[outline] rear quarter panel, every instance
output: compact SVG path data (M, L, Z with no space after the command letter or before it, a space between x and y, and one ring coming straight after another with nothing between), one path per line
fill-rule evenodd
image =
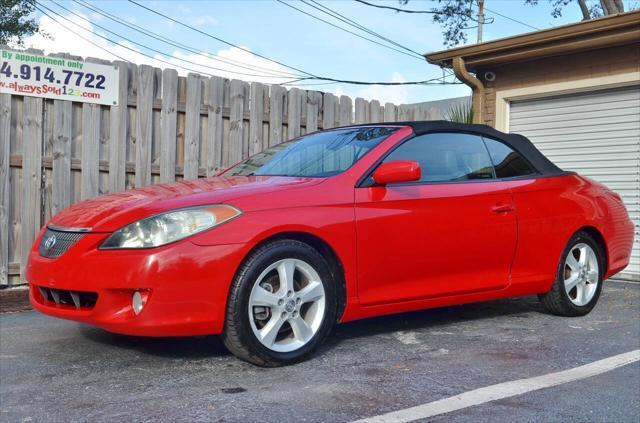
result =
M607 251L607 271L604 278L610 277L626 268L630 261L634 240L635 227L621 198L616 194L611 191L606 189L600 184L591 181L595 189L598 189L597 200L601 208L605 211L605 215L601 222L602 233L606 243Z
M628 259L630 253L629 228L630 221L622 204L616 205L612 195L605 187L575 174L568 174L559 176L513 181L511 186L517 210L518 224L518 243L512 266L512 285L529 285L531 293L541 293L549 290L555 279L562 252L571 236L581 228L590 227L599 232L604 238L607 257L607 277ZM630 237L632 242L633 232L631 227Z

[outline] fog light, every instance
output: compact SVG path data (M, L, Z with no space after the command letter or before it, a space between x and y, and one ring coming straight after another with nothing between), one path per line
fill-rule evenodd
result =
M133 294L132 299L132 306L133 310L136 315L140 314L146 302L146 294L147 293L143 294L139 291L135 291Z

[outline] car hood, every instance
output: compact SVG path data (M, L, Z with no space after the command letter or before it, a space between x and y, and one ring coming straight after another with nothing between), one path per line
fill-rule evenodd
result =
M50 224L70 228L90 228L92 232L111 232L137 220L159 213L179 208L218 203L228 203L236 206L240 203L240 208L246 211L269 208L269 202L260 201L252 202L250 197L268 195L282 190L300 189L323 182L322 178L306 178L273 176L231 177L215 177L148 186L101 196L79 202L60 212L51 219Z

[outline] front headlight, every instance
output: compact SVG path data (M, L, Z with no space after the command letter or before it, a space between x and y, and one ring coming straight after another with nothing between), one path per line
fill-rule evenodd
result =
M152 216L130 224L118 230L109 236L101 245L99 249L117 249L158 247L187 237L221 224L241 214L241 211L229 205L219 204L194 207L176 210Z

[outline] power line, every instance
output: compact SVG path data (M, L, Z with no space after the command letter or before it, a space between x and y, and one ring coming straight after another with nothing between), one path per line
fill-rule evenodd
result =
M149 37L188 51L211 60L217 61L253 71L257 70L274 75L281 75L286 77L291 76L301 76L292 73L275 69L250 64L229 58L224 58L218 57L216 53L204 51L200 51L181 43L169 39L161 35L129 22L122 19L82 0L72 0L75 2L99 14L117 22L122 25L139 32L143 33Z
M183 62L206 68L224 72L234 73L239 75L261 77L282 78L286 76L270 76L258 74L251 74L218 68L202 64L185 59L179 58L165 52L158 50L135 41L125 37L89 20L86 18L62 6L53 0L51 1L61 8L93 25L106 31L126 41L128 41L143 48L170 58ZM120 46L126 49L142 55L149 58L187 70L191 72L202 73L209 76L213 76L213 74L206 73L169 62L157 58L120 44ZM102 35L98 33L94 33L86 28L80 27L88 32L91 32L97 36L115 44L118 44L118 42ZM48 10L55 15L73 23L71 20L38 2L41 6Z
M132 62L114 53L99 45L84 37L60 22L56 19L45 12L39 7L43 7L54 15L62 18L71 23L73 23L72 21L38 2L39 8L36 4L36 9L51 19L59 25L75 35L104 51L126 62ZM173 67L177 67L184 70L195 73L199 73L212 77L213 75L206 72L202 72L160 59L131 48L125 45L120 44L121 47L151 59L157 61L167 64ZM117 45L117 41L113 40L98 33L94 33L86 28L80 27L84 30L91 33L112 43Z
M357 85L376 85L389 86L412 85L431 85L456 84L443 81L436 83L434 82L443 78L441 77L421 81L399 82L384 82L362 81L340 79L315 75L311 73L283 63L260 54L256 53L225 40L200 30L192 26L186 24L178 20L141 4L137 1L133 0L128 0L129 2L138 6L148 11L201 34L230 46L234 47L275 63L304 74L308 75L307 80L312 80L329 81Z
M445 14L442 12L433 10L429 11L423 10L417 10L403 9L395 7L377 4L372 3L362 0L354 0L357 2L373 7L392 10L398 12L413 14Z
M453 11L447 11L447 12L435 10L415 10L405 9L389 6L371 3L364 0L355 0L355 1L365 5L377 8L393 10L393 11L398 12L413 14L421 14L444 15L459 15L467 17L470 20L477 22L478 21L469 14L471 13L461 13Z
M384 9L392 10L398 12L413 14L439 14L442 12L435 11L415 10L403 9L395 7L371 3L363 0L354 0L357 2L364 4L368 6Z
M313 77L317 76L295 67L283 63L247 49L205 32L171 17L161 13L142 4L134 0L127 0L131 3L137 5L137 6L155 14L182 26L190 29L215 40L229 46L234 47L262 58L309 76Z
M373 7L392 10L398 12L413 14L448 14L445 12L434 10L412 10L383 5L371 3L367 1L363 0L354 0L357 2ZM524 22L510 17L485 7L485 10L491 13L504 18L536 30L540 30L541 29L531 25ZM476 21L476 20L469 16L470 20Z
M315 0L309 0L316 5L310 4L305 0L300 0L305 4L333 17L351 26L359 29L383 40L423 58L422 54L403 45L380 34L379 33L368 28L354 20L347 17Z
M278 2L288 7L308 16L325 23L333 27L341 30L350 34L378 45L397 52L422 61L425 59L421 57L419 58L414 55L387 45L381 43L372 39L366 37L344 28L334 24L326 20L307 12L292 5L282 0L275 0Z
M297 84L297 83L294 85L292 83L288 83L286 82L279 85L292 85L298 87L303 86L316 86L333 85L339 83L337 82L329 82L311 83L307 83Z
M504 18L520 24L528 27L535 30L539 30L541 29L531 25L519 20L510 17L500 13L492 10L485 7L484 9L489 12L493 14Z
M282 75L270 75L250 73L242 72L214 67L189 60L177 57L157 49L153 48L112 31L105 27L93 22L81 15L61 5L54 0L51 0L51 2L75 16L76 16L97 27L109 33L126 41L128 41L145 49L182 62L212 70L239 75L266 78L276 78L280 79L293 76L291 75L284 76ZM49 9L52 13L56 13L50 9Z
M292 84L300 81L309 80L315 80L326 81L330 83L341 83L359 85L377 85L388 86L411 85L438 85L459 84L455 82L448 82L444 79L449 75L443 75L442 77L434 78L422 81L400 82L375 82L348 80L318 76L297 78L291 81L286 82L283 84ZM126 62L130 61L112 52L74 31L38 7L39 11L70 32L100 49ZM215 76L208 73L199 71L154 57L124 45L120 44L121 47L143 56L190 72L201 73L208 76ZM117 41L113 40L98 33L95 33L89 29L81 27L84 31L89 32L116 45ZM38 2L39 5L55 15L71 23L75 23L51 9ZM325 85L323 84L314 84L317 85Z
M341 83L349 83L363 85L420 85L424 86L443 85L459 85L463 83L458 81L450 82L446 82L446 77L454 76L453 72L445 73L443 68L443 76L419 82L406 82L389 83L385 82L367 83L363 83L356 81L335 80L326 82L310 82L299 84L296 81L310 81L314 78L300 79L279 84L280 85L291 85L296 84L293 86L316 86L329 85Z
M90 10L133 30L144 34L149 37L170 45L180 48L211 60L217 61L241 68L254 71L263 71L274 76L281 76L285 77L300 76L292 73L263 67L256 65L250 65L246 63L228 58L224 58L218 57L216 53L199 51L186 45L169 39L157 33L155 33L137 25L126 21L120 18L82 0L72 0L76 3Z
M422 81L400 82L372 82L348 80L337 79L325 77L303 77L289 81L283 84L291 84L299 81L312 80L329 81L333 83L341 83L359 85L381 85L386 86L409 85L454 85L459 83L446 82L443 77L434 78ZM72 21L38 2L36 9L41 13L51 19L63 28L82 39L113 56L123 61L131 63L131 61L116 54L85 37L63 24L59 21L40 8L40 6L57 16L71 23ZM118 45L123 48L156 61L191 72L203 74L210 77L215 75L209 73L196 70L155 57L149 55L124 45ZM104 39L109 42L117 45L117 41L111 39L98 33L95 33L85 27L80 27L85 31Z
M96 43L72 30L52 17L36 5L35 7L39 12L48 17L65 29L75 35L87 42L104 51L110 55L115 57L125 62L130 62L130 61L108 50Z
M372 85L391 86L414 85L457 85L458 83L445 82L442 77L438 77L427 80L422 81L400 82L370 82L349 80L345 80L329 78L308 78L308 80L314 79L318 80L327 81L331 81L335 82L356 85Z
M309 0L317 6L310 4L304 0L300 0L305 4L333 17L342 21L352 26L390 43L410 52L413 53L422 58L422 54L419 53L376 32L343 15L328 7L315 0Z

